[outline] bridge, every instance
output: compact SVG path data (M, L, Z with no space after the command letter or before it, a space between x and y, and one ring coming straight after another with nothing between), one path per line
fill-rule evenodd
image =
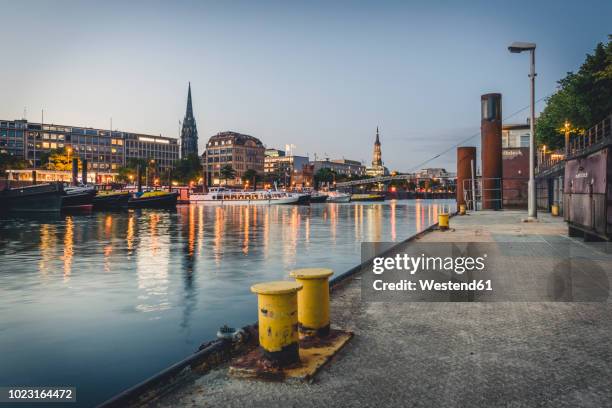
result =
M434 177L428 176L424 177L413 173L408 173L406 174L401 174L389 176L381 176L370 178L336 183L336 187L339 188L381 183L387 183L398 180L405 181L413 181L417 182L421 180L431 180L435 178L437 180L453 180L457 177L451 176Z

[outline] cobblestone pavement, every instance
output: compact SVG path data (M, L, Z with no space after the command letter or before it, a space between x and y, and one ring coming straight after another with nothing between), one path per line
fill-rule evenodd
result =
M313 384L291 384L233 379L227 376L227 366L223 366L184 385L158 402L155 406L300 407L381 407L531 407L538 406L561 407L597 407L612 406L612 308L609 301L601 303L506 302L494 303L435 303L431 302L378 303L362 301L360 279L358 274L332 294L332 323L355 332L355 337L319 374ZM451 231L430 233L419 239L425 242L458 241L492 242L507 239L565 241L566 227L561 220L543 215L539 223L521 223L522 212L480 212L479 214L451 218ZM585 246L581 241L572 241L572 245Z

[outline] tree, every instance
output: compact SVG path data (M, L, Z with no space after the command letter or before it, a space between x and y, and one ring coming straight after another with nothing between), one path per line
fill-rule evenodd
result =
M552 149L561 148L564 143L564 124L567 119L571 125L571 134L581 134L590 127L601 121L612 112L612 35L606 44L599 43L592 54L587 54L585 61L576 73L568 72L567 76L559 81L559 90L547 99L547 105L536 122L535 136L539 145L544 144Z
M220 172L221 178L225 180L225 185L227 185L227 180L230 179L234 179L236 176L236 171L232 166L231 164L227 164L223 166L222 166L220 170Z
M202 176L202 170L203 168L199 157L195 154L192 154L187 157L175 162L173 170L173 178L177 179L180 183L184 184L188 184L192 181L197 180Z
M252 169L247 169L242 176L242 181L246 183L252 183L253 189L254 190L256 189L256 185L257 183L260 179L260 177L256 170Z
M314 178L315 184L315 188L318 188L319 185L324 182L329 183L335 181L337 175L336 172L329 168L321 168L315 173Z
M58 148L60 149L55 149L41 153L39 157L41 162L42 166L50 170L68 171L72 171L72 161L73 157L77 157L79 156L74 156L65 148ZM82 165L79 161L79 167Z
M137 172L137 168L139 164L141 168L143 177L145 172L146 167L150 161L149 159L143 159L131 158L126 161L126 165L121 167L117 169L118 176L117 177L118 180L123 182L134 181L136 182Z
M0 174L4 174L7 169L26 169L27 165L26 161L12 155L5 153L0 153Z

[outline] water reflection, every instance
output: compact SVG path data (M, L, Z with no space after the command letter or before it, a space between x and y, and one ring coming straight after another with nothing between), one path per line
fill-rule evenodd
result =
M287 278L289 270L297 267L326 266L340 273L359 263L361 242L402 240L436 221L437 213L449 203L399 200L382 203L323 204L309 206L181 206L175 211L133 210L122 212L50 217L0 219L0 277L4 289L0 306L6 321L1 329L0 350L8 350L0 368L0 383L45 384L54 380L53 373L67 373L62 382L86 389L104 391L106 398L193 352L201 342L212 338L223 323L239 327L256 320L256 299L248 289L254 282ZM27 346L22 352L32 356L33 367L23 367L23 359L13 358L11 352L17 344ZM67 350L71 353L47 353L49 349ZM116 378L113 387L100 378ZM64 316L64 321L49 320L47 316ZM31 334L44 329L47 336L35 336ZM117 369L129 363L133 370ZM94 406L101 401L97 400L83 405ZM99 373L91 373L91 366L96 366ZM67 363L75 370L64 370ZM100 384L116 388L106 390Z

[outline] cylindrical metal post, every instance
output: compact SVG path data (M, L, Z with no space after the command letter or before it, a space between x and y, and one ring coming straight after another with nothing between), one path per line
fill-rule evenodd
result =
M476 147L457 147L457 173L456 196L457 205L459 206L466 203L464 188L464 181L471 179L471 161L476 159Z
M87 168L88 162L87 164L87 159L83 159L82 162L82 181L83 185L86 185L88 182L87 178L88 176L88 172Z
M320 268L306 268L291 271L290 276L294 277L299 284L303 287L298 293L298 325L300 333L309 336L317 336L321 337L329 335L330 325L330 309L329 284L328 279L333 273L332 269Z
M75 185L75 187L78 183L78 159L77 157L73 157L72 162L72 185Z
M258 311L259 343L265 358L272 361L281 366L289 365L299 361L298 311L297 293L303 286L297 282L281 281L261 283L252 286L250 290L258 295Z
M140 163L139 165L138 163L136 171L137 175L137 190L138 192L142 192L142 171Z
M449 229L449 214L447 213L439 213L438 216L438 226L440 230L445 230Z
M530 50L531 62L530 70L531 94L530 125L530 145L528 194L528 219L537 219L536 193L535 172L535 153L536 149L535 138L535 75L536 77L535 68L535 48Z
M497 93L481 95L481 163L482 174L481 189L482 209L501 209L502 197L502 120L502 105L501 94Z

